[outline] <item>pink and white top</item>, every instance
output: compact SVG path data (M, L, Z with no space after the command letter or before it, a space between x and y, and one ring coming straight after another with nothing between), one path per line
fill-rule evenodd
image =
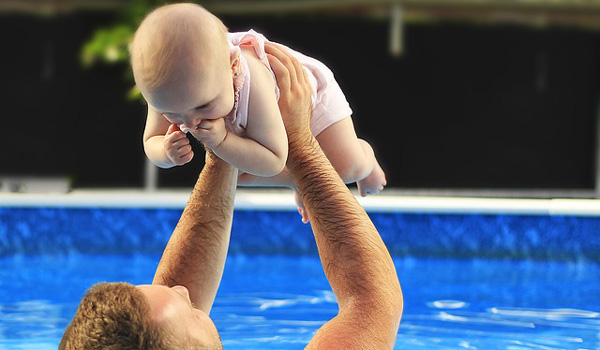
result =
M332 124L351 116L352 111L331 70L319 61L295 51L286 47L290 52L304 67L312 87L312 105L311 132L316 136ZM228 129L243 137L248 121L248 111L251 76L246 59L240 54L240 61L241 65L240 74L234 78L235 101L234 106L235 111L226 123ZM240 46L251 46L260 60L273 74L264 49L265 42L269 42L262 34L250 30L246 32L228 33L231 50L240 50ZM275 93L279 99L279 88L276 87Z

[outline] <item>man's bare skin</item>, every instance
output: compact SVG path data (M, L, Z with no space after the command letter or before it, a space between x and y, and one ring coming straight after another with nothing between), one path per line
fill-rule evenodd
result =
M401 288L391 257L372 222L331 165L310 131L310 91L302 67L288 54L277 46L269 45L267 49L270 63L276 75L281 92L279 104L288 136L289 150L287 166L306 208L317 244L323 268L339 304L339 314L318 330L306 349L393 349L402 313L403 303Z

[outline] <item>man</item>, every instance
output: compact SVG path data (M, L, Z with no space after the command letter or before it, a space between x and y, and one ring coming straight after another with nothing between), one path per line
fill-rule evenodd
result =
M230 236L237 171L208 151L205 166L160 261L152 285L135 286L124 283L104 283L92 287L83 299L73 320L66 330L60 345L60 350L125 349L223 349L217 331L209 315L223 271ZM376 350L393 349L403 307L401 289L392 260L375 227L328 161L310 130L310 86L299 63L280 47L270 45L266 48L281 91L279 105L288 136L289 148L287 167L305 204L325 273L339 304L339 314L318 330L305 349L371 349Z

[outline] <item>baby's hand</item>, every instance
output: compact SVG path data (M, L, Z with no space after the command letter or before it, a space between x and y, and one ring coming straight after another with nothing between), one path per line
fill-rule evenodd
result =
M227 131L225 125L224 118L218 118L216 119L206 119L201 121L197 128L190 131L194 137L204 144L207 147L213 150L221 144L225 139L227 135Z
M164 137L164 149L169 159L176 165L183 165L191 161L194 155L190 144L186 134L182 132L176 124L171 124Z

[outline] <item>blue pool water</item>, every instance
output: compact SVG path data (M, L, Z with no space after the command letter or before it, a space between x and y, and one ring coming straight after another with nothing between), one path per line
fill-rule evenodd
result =
M395 349L600 349L600 271L599 218L473 215L395 214L371 215L393 256L404 293L405 309ZM0 349L56 349L63 330L75 311L78 301L89 286L100 281L128 281L132 283L149 283L167 239L179 216L179 210L142 210L42 208L0 208ZM303 349L317 329L336 314L337 307L320 265L309 228L301 224L295 213L237 211L235 216L230 255L212 314L226 349Z

